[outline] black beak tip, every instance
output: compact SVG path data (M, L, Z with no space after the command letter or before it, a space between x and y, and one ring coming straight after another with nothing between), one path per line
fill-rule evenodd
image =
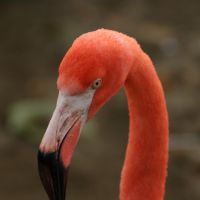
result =
M40 178L45 190L47 193L50 200L65 200L65 194L67 182L67 178L69 167L65 168L61 160L60 159L59 153L58 151L47 153L45 153L40 150L38 152L38 167Z

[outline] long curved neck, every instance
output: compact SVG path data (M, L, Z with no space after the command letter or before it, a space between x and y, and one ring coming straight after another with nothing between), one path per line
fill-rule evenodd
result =
M168 118L163 90L152 63L148 56L139 48L137 58L135 58L134 65L131 70L125 83L125 88L128 99L129 112L130 118L130 131L124 166L122 172L120 188L120 200L163 200L167 167L168 153Z

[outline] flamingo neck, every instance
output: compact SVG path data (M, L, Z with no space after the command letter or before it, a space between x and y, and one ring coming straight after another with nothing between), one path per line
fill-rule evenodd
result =
M125 83L125 88L128 99L129 112L130 118L130 130L128 144L126 152L125 160L122 172L120 188L120 200L163 200L167 170L168 150L168 118L163 90L152 63L149 57L139 48L137 58L135 58L134 65L129 74Z

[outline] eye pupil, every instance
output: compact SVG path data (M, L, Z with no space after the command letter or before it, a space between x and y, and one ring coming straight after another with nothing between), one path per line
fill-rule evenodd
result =
M99 78L95 80L92 85L92 88L95 89L99 87L100 87L102 81L103 80Z

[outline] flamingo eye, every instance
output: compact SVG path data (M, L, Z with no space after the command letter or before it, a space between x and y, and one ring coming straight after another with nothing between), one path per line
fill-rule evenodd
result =
M96 79L95 81L93 81L92 85L92 89L96 89L100 87L102 83L102 79L100 78Z

